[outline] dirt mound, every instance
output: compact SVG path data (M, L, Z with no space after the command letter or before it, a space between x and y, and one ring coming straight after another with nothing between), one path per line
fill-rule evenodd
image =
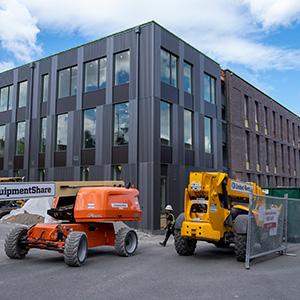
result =
M15 223L27 225L31 225L39 223L44 223L44 217L40 216L41 215L29 214L25 212L25 213L20 214L12 216L4 220L1 220L0 223L7 223L5 224L11 223Z

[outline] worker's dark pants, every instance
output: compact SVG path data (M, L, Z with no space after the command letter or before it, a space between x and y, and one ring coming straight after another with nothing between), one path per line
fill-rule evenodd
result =
M168 229L166 232L166 234L165 239L163 243L166 245L168 240L171 235L174 235L174 229Z

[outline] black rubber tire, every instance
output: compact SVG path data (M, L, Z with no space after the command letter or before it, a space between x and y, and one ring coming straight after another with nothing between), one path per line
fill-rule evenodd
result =
M26 238L28 228L25 226L20 225L15 227L7 234L5 241L5 245L4 246L6 255L10 258L13 259L21 259L25 258L26 254L28 253L28 249L25 248L24 245L21 245L20 242L21 239Z
M116 235L115 246L116 252L117 252L119 256L127 257L132 256L134 255L138 246L138 238L136 233L133 229L127 228L121 228Z
M218 248L223 248L223 249L231 247L230 246L230 245L229 243L225 243L223 239L222 239L219 241L214 243L214 245Z
M88 245L86 233L78 231L72 231L67 237L64 248L64 259L65 263L69 266L76 267L82 266L86 261L87 257Z
M189 256L194 254L196 248L197 240L191 239L186 238L181 236L181 234L179 230L176 230L174 236L174 240L175 248L178 254L182 256Z
M235 232L234 239L235 249L235 253L237 261L244 262L245 262L246 256L246 251L247 235L245 234L236 234Z

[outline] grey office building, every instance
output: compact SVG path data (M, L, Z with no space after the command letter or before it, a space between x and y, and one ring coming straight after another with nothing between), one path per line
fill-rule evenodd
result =
M123 179L132 183L139 188L141 204L143 208L143 220L139 226L147 229L154 230L161 228L160 214L165 204L172 204L176 212L182 211L184 190L190 170L223 170L222 149L221 90L220 65L154 22L139 26L0 74L0 176L24 176L30 181Z

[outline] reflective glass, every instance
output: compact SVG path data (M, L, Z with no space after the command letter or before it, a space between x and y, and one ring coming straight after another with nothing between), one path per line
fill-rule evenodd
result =
M25 122L21 122L17 123L17 132L16 149L16 155L24 155L25 145Z
M96 125L96 109L90 109L84 111L84 132L83 137L84 135L83 148L86 149L91 148L95 148Z
M207 117L205 117L205 135L205 153L209 153L209 155L212 151L212 144L211 127L211 118Z
M130 62L130 52L128 51L124 51L126 52L119 53L115 55L115 85L119 85L124 84L129 82Z
M18 106L19 108L24 107L26 106L27 102L27 85L28 87L27 81L24 81L19 83L19 89L18 98L19 96L18 102Z
M42 102L47 102L48 100L49 83L49 76L50 75L46 74L42 76Z
M127 103L123 103L121 104L116 104L114 107L114 145L121 145L128 144L129 124L129 104Z
M1 127L0 125L0 157L3 157L4 156L5 144L5 131L6 125L2 125Z
M92 61L85 64L85 92L93 91L97 89L98 87L98 65L99 61L97 60L93 61Z
M187 110L184 110L184 139L185 147L189 149L193 148L192 147L192 112Z
M160 104L160 134L161 144L168 145L170 145L171 141L171 130L170 126L171 122L171 113L170 108L171 110L171 105L165 102L161 101Z
M170 84L175 87L177 87L177 57L176 57L172 55L171 56L171 80Z
M57 115L57 125L56 144L56 151L66 151L67 149L67 140L68 122L68 114Z
M191 94L192 92L192 65L189 64L185 62L184 65L184 91Z
M58 81L58 98L68 97L70 94L70 69L65 69L60 71L59 70Z
M47 118L45 117L43 118L41 118L41 122L40 135L40 152L43 153L46 151L46 130Z
M171 79L170 68L170 53L162 49L161 50L161 81L166 83L169 84L170 84Z
M76 95L77 93L77 70L78 70L77 66L71 68L71 96Z
M105 88L106 86L106 81L107 65L107 59L106 57L101 59L100 60L99 77L99 86L100 90L101 88Z
M6 111L7 109L8 102L9 88L7 87L5 87L0 89L0 112Z
M8 109L10 110L12 109L13 93L13 89L14 91L13 85L10 85L9 88L8 104Z

